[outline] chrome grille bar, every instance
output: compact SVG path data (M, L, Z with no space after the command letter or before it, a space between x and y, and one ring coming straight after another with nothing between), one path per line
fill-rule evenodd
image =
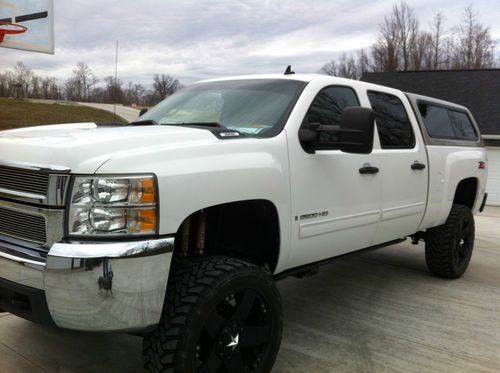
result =
M0 188L15 191L20 191L26 193L36 194L45 196L47 193L49 181L49 174L48 172L6 167L0 165Z
M0 161L0 199L5 199L31 203L31 204L58 207L64 206L66 194L70 176L70 169L62 166L36 165L14 162L10 162Z
M46 229L46 225L44 217L35 215L27 214L17 211L6 209L0 207L0 235L4 235L41 244L45 244L47 240Z

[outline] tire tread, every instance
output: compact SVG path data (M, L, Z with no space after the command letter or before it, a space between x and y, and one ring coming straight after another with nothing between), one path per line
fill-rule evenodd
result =
M203 298L208 297L211 287L221 276L246 269L263 272L262 270L254 265L238 259L226 257L205 257L192 259L189 263L179 266L171 271L173 272L169 279L164 308L160 325L154 332L144 338L143 345L143 360L144 368L151 372L174 372L179 371L177 361L179 353L184 354L177 350L180 340L186 331L186 327L198 312L197 305Z
M425 251L426 262L429 269L432 273L440 277L449 278L457 278L461 276L465 270L458 272L453 263L453 247L455 243L455 233L457 221L465 214L471 214L469 207L462 205L454 204L446 221L443 225L430 229L427 232ZM471 220L473 222L473 216Z

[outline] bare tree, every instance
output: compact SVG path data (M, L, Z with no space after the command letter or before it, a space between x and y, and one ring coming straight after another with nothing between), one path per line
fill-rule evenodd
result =
M356 56L344 54L342 54L338 61L333 60L327 63L320 69L320 73L328 75L347 78L352 79L360 79L363 72L368 71L369 69L369 59L363 49L357 52Z
M80 81L75 77L71 77L64 82L63 88L64 92L64 96L66 100L73 101L79 101L81 98L81 92Z
M77 86L78 92L78 100L88 101L92 88L98 83L98 79L96 77L93 73L92 69L84 62L78 62L76 67L73 71L74 76L76 81L78 82Z
M397 71L399 68L399 56L398 43L399 37L396 22L391 18L385 17L384 22L380 27L379 34L375 43L371 48L372 62L372 67L374 71L381 71L386 72Z
M22 97L26 98L29 94L30 86L33 76L33 72L22 62L17 62L14 68L14 73L12 77L14 81L11 81L10 86L18 86L20 90Z
M143 104L144 95L146 91L144 87L140 84L135 84L131 82L129 82L128 86L124 93L125 93L125 98L128 104L132 104L139 105Z
M41 77L35 74L34 73L31 80L31 84L30 97L33 98L41 98Z
M320 73L332 76L337 76L339 75L337 66L337 62L335 60L331 60L333 61L328 62L320 69Z
M116 79L112 76L107 76L104 80L106 84L106 87L104 91L104 101L108 103L123 103L124 98L124 94L122 89L123 83L120 79Z
M414 9L405 2L402 2L398 5L393 5L393 11L392 18L395 25L397 38L397 44L400 51L401 64L404 71L414 68L411 64L412 54L414 54L417 44L417 40L419 32L418 21Z
M357 52L357 57L358 75L357 79L361 79L362 73L370 71L370 61L369 57L363 48Z
M348 56L344 53L341 57L339 65L339 76L342 77L350 79L357 79L358 75L357 67L357 63L352 55Z
M442 69L460 68L465 69L491 68L500 64L500 59L495 60L495 43L490 34L489 28L479 22L477 13L470 7L465 8L463 20L459 26L455 27L453 33L447 32L445 28L445 16L441 13L437 13L433 18L429 31L419 29L419 23L413 7L404 2L393 6L391 14L385 17L383 22L380 26L376 42L370 47L369 54L371 58L368 59L366 54L357 56L354 70L352 59L342 56L338 59L329 62L322 67L321 72L332 75L353 77L353 75L360 76L360 72L371 70L377 72L394 72L400 70Z
M433 50L432 35L427 32L423 31L418 34L411 56L411 63L412 69L417 71L424 69L433 69Z
M462 22L455 30L456 41L453 53L453 68L469 69L490 68L495 65L494 54L494 50L495 44L491 37L489 28L480 23L477 12L470 6L465 8Z
M159 101L163 100L163 99L172 94L180 88L180 84L178 80L168 75L163 74L161 75L155 74L153 78L153 94L155 98Z
M445 36L444 26L445 18L442 13L437 13L434 17L431 27L432 41L432 64L430 68L435 69L439 69L445 61L443 61L443 56L445 53L446 48L445 44L449 41Z
M9 78L7 72L5 73L0 73L0 97L6 97L10 95L9 84L10 79Z
M97 86L99 80L87 64L83 62L78 62L72 76L60 85L55 77L47 77L35 75L23 62L17 62L13 69L0 73L0 97L4 96L27 97L59 100L63 98L70 101L91 100L95 102L135 104L154 104L173 93L182 87L178 80L168 75L153 75L153 90L146 90L144 86L128 81L128 87L124 90L122 81L111 76L106 77L104 81L105 85Z

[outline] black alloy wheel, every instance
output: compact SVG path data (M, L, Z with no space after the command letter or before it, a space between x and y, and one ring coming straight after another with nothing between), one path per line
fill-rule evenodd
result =
M462 266L464 263L470 259L471 249L471 233L472 225L469 217L465 216L460 222L457 227L456 240L456 246L454 252L454 263L457 268Z
M252 289L243 289L235 293L230 294L216 306L208 316L202 329L197 345L197 370L203 372L227 372L231 373L250 372L258 368L263 359L270 344L270 338L273 327L272 315L268 312L269 305L262 295Z
M437 276L448 278L460 278L466 270L471 259L474 246L475 232L474 218L469 207L462 205L454 204L446 221L443 225L427 230L425 253L426 260L429 270Z
M143 347L144 366L151 372L218 373L270 372L274 363L280 345L283 321L280 295L272 278L266 272L252 264L236 259L224 257L207 257L194 259L189 263L177 267L169 281L162 320L156 330L144 338Z

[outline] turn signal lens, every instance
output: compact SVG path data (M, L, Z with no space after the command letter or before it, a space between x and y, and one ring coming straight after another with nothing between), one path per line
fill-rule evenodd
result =
M482 161L479 161L479 165L478 168L481 169L485 169L486 167L486 162Z
M155 191L155 187L153 179L141 179L141 187L142 189L140 202L142 203L140 204L150 204L155 202L156 198Z
M156 209L141 209L143 210L139 210L139 229L141 233L148 232L154 233L157 224L156 221L157 220L156 213Z

